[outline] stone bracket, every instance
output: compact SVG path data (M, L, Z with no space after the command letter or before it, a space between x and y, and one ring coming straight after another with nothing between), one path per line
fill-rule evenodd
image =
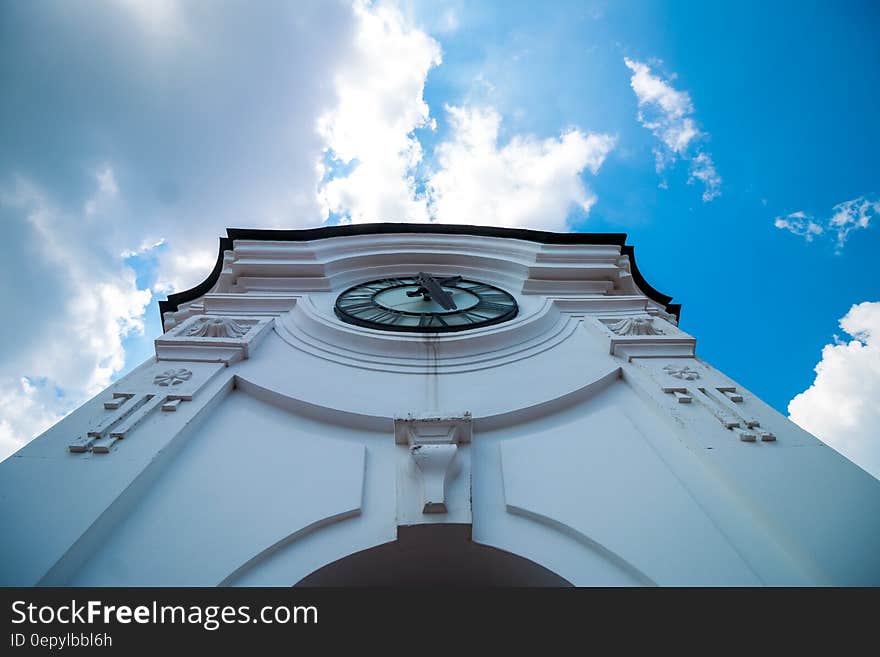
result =
M472 417L470 412L454 413L441 412L437 413L409 414L404 417L398 417L394 418L395 440L396 444L413 444L417 442L421 444L434 443L470 443L472 430Z
M454 475L451 466L457 454L459 444L470 442L472 419L470 412L452 414L448 413L413 415L395 418L395 440L397 444L408 445L410 457L420 475L422 491L422 514L443 514L447 512L446 493L447 480Z
M455 456L458 446L454 444L415 444L410 447L410 453L412 458L422 475L423 489L423 513L447 513L445 488L447 475L450 465Z

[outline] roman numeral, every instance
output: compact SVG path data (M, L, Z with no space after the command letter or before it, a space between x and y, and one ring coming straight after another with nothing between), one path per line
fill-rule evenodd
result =
M440 315L422 314L419 319L419 327L448 326L448 323Z
M505 313L510 310L512 306L505 304L497 303L484 300L486 299L482 299L474 308L476 310L484 310L501 314Z
M362 314L361 318L367 321L381 323L395 324L401 319L399 314L388 311L382 310L378 312L370 315Z
M405 280L396 278L389 278L382 281L383 285L387 288L405 286L414 284L411 282L406 282Z
M510 305L510 297L504 294L498 293L481 294L480 299L490 302L502 303Z
M370 301L349 304L340 302L340 307L344 310L348 312L353 312L364 309L369 308L375 308L375 304Z
M484 292L493 292L497 290L496 288L483 284L476 284L468 286L462 286L460 283L459 286L471 292L479 293Z

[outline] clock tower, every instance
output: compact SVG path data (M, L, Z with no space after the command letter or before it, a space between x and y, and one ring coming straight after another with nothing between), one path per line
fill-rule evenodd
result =
M632 248L621 234L556 233L458 225L367 224L304 230L231 230L221 240L216 266L205 281L160 303L164 333L155 340L155 355L0 464L1 521L7 536L0 547L0 583L7 585L551 585L880 585L880 482L780 414L699 356L695 338L679 326L680 306L648 284L636 265Z

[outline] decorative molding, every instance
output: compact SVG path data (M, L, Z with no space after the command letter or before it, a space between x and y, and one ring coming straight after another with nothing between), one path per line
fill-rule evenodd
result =
M163 361L220 362L228 365L249 357L250 352L268 332L274 320L266 317L236 316L195 315L178 324L155 341L156 358Z
M673 395L678 403L688 404L692 402L693 398L687 388L683 387L663 387L662 389L664 393Z
M236 339L244 337L253 325L246 322L241 322L229 317L201 317L189 325L183 333L187 336L191 337L234 338Z
M297 297L314 292L333 291L375 276L396 276L419 269L433 272L438 264L450 268L450 272L483 279L504 278L504 287L513 293L562 296L639 297L650 312L674 320L680 307L667 296L656 291L641 277L633 260L633 251L622 234L544 233L488 227L441 225L378 224L373 226L331 227L306 231L260 231L229 229L230 238L222 238L218 260L210 278L191 290L173 295L159 304L165 328L175 328L192 316L207 313L225 313L247 307L257 314L251 298L259 298L259 311L276 316L290 309Z
M386 372L418 373L422 374L464 372L495 367L523 359L547 350L571 337L577 329L578 322L566 313L559 312L552 300L529 300L518 317L501 324L446 334L395 333L370 329L343 323L337 318L328 316L313 298L303 298L290 312L276 319L275 331L284 342L303 352L347 366Z
M678 403L690 404L696 399L700 405L719 421L724 428L734 432L742 442L756 442L757 438L764 442L776 442L776 436L772 432L762 429L758 420L741 409L736 405L744 403L744 396L731 386L721 387L698 387L694 389L683 387L662 387L663 392L674 396Z
M671 395L677 404L683 404L702 409L699 413L711 415L723 428L733 433L743 442L758 442L771 443L777 441L774 433L761 427L760 422L749 410L755 407L746 400L746 396L728 379L705 364L693 358L665 364L647 358L637 360L636 366L649 374L651 380L666 395ZM652 389L643 388L649 395ZM671 383L670 378L680 380ZM639 381L634 377L633 382Z
M305 353L347 366L386 372L415 373L458 373L503 366L547 351L573 336L583 322L602 326L602 334L615 338L621 344L639 341L631 346L643 357L646 349L659 349L658 357L693 356L695 340L656 317L654 326L662 324L664 335L619 337L610 332L594 315L614 313L619 317L630 312L644 317L647 300L643 297L550 297L546 299L518 298L521 303L519 316L501 324L448 334L392 333L345 324L332 315L332 297L314 298L306 296L298 300L291 310L275 319L274 330L284 342ZM486 278L492 284L503 285L501 281Z
M585 324L596 336L608 340L610 354L631 361L635 358L668 358L693 357L695 350L696 340L669 321L666 313L649 306L638 309L634 308L628 309L622 305L618 307L610 307L598 312L598 317L587 317Z
M737 392L736 388L731 386L702 388L697 389L710 401L704 403L721 423L727 428L733 430L743 442L755 442L758 437L763 442L773 442L777 439L774 434L761 428L760 423L757 419L744 411L740 406L744 401L743 395Z
M671 364L664 367L662 370L672 377L684 380L692 381L700 378L700 373L687 366L676 366Z
M154 384L165 387L178 385L188 380L192 377L192 372L184 368L167 370L155 376L153 380Z
M409 414L406 417L394 417L395 440L397 444L457 443L466 443L471 441L472 429L472 414L468 411L457 413L431 413Z
M664 332L655 326L651 317L633 317L629 318L624 318L616 321L612 320L602 320L614 334L621 336L644 335L664 335Z
M165 404L171 396L158 394L135 394L120 396L114 392L114 398L109 402L104 403L105 409L113 409L114 405L121 399L121 406L117 406L114 413L104 416L84 437L80 437L68 445L68 451L75 453L91 452L95 454L104 454L109 453L111 446L117 441L125 438L149 415L161 405L163 411L176 411L176 405L172 408L165 408Z
M364 414L340 408L332 408L307 401L275 387L257 383L244 374L236 374L235 387L261 400L308 419L345 427L356 426L377 432L386 432L389 425L395 427L395 443L401 446L409 445L409 426L411 421L418 422L427 418L440 418L446 416L462 417L467 414L441 413L431 413L403 416ZM594 398L621 378L621 368L614 362L590 374L581 386L567 392L532 401L529 405L499 410L471 418L472 422L479 421L479 426L486 431L496 431L549 417ZM470 442L471 428L467 423L459 423L459 443Z
M110 392L111 397L103 402L104 414L98 417L86 432L72 441L67 448L70 453L83 453L104 454L109 453L116 442L130 436L139 425L158 409L162 412L176 412L182 403L192 401L194 395L220 372L223 366L219 364L194 363L187 368L162 369L163 363L156 363L151 367L135 372L116 384L118 389Z

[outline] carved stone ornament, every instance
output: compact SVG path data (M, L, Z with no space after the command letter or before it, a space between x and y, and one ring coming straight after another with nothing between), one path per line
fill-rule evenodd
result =
M178 369L168 370L160 374L159 374L154 377L153 383L159 386L165 387L178 385L188 380L192 377L192 371L183 368Z
M633 318L625 318L613 323L607 325L610 330L616 334L621 336L642 335L663 335L664 332L654 326L652 318L646 317L635 317Z
M228 316L202 315L190 317L155 341L157 359L164 361L195 362L222 362L229 365L249 357L250 353L270 331L275 318L250 316Z
M699 379L700 375L697 371L692 369L687 366L682 366L667 365L663 369L668 375L680 379L689 381Z
M395 418L395 439L398 444L408 444L410 456L420 475L422 492L421 511L424 514L447 514L447 483L456 477L456 473L452 465L461 443L470 442L472 419L470 412L462 413L427 413Z
M142 372L135 372L119 383L109 392L111 396L103 401L104 412L94 416L85 433L74 438L68 445L68 452L76 453L109 454L117 442L128 438L156 412L173 413L179 410L183 405L193 401L195 395L225 369L225 363L191 363L189 369L179 368L162 370L160 365Z
M189 326L185 333L186 336L225 338L241 338L249 331L251 327L242 324L234 319L226 317L208 317Z

